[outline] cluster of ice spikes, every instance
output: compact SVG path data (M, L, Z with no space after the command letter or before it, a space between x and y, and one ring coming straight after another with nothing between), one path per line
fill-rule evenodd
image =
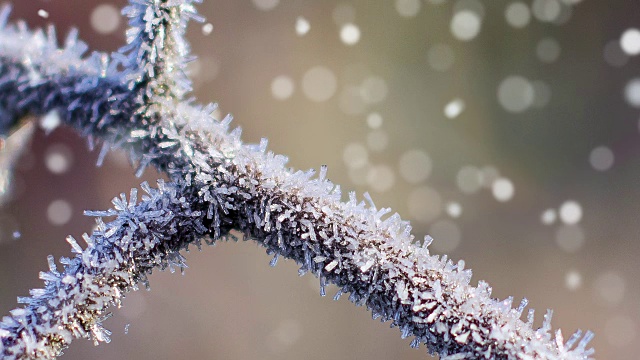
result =
M565 342L559 329L552 335L549 311L541 328L533 329L533 311L529 310L526 322L520 319L527 302L513 309L512 298L501 301L491 298L491 288L481 280L476 288L470 285L471 271L464 269L464 263L428 254L429 237L420 245L415 244L410 225L385 209L377 209L368 195L362 203L351 193L349 202L342 202L340 188L327 180L324 166L316 177L313 171L294 171L286 166L287 158L267 151L265 139L258 145L242 144L239 129L229 130L230 116L219 122L211 116L216 105L198 106L184 99L191 87L184 70L189 48L183 37L188 19L197 17L192 0L132 0L124 12L130 19L126 46L117 53L84 55L88 47L71 32L61 49L56 42L54 31L29 30L24 23L8 24L9 7L0 11L0 132L5 134L25 116L57 113L62 121L86 136L91 147L101 142L100 163L110 148L126 149L141 173L149 164L168 174L170 183L159 181L156 190L143 183L144 194L139 201L136 190L113 200L112 210L86 212L97 217L97 230L83 236L83 247L71 237L67 238L74 255L60 260L61 269L50 256L49 271L39 273L45 288L30 290L30 297L18 299L25 306L13 310L0 321L0 354L3 359L53 359L76 338L91 338L97 342L110 340L101 323L112 306L118 306L125 293L147 284L147 276L153 268L185 267L180 251L191 245L231 238L230 230L237 230L266 247L274 266L279 256L296 260L302 273L309 272L320 278L322 296L326 284L334 283L340 288L336 298L347 292L350 300L371 310L373 316L400 328L403 338L413 337L412 348L425 344L428 352L448 359L588 359L594 350L585 348L593 335L578 332Z

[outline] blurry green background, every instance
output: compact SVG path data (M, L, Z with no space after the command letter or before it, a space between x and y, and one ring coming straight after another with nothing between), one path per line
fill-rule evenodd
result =
M465 259L474 272L474 283L481 278L492 284L495 297L528 298L537 312L537 326L546 308L554 308L554 326L562 328L566 339L577 328L594 330L597 359L631 359L640 351L639 221L640 137L638 126L640 100L639 59L633 55L640 50L640 1L542 0L529 1L427 0L207 0L197 7L212 25L191 23L188 36L199 59L190 66L199 102L220 102L222 114L233 113L247 143L268 137L272 151L288 155L293 168L304 169L329 165L329 177L346 191L370 192L378 206L390 207L412 222L417 239L428 233L436 239L431 251ZM295 263L281 260L273 270L263 250L250 242L226 243L187 254L189 268L184 276L162 272L151 276L151 291L132 292L105 325L113 332L113 343L94 347L90 341L75 341L64 359L425 359L425 349L413 350L397 331L370 319L370 314L346 300L332 301L334 286L325 299L319 296L318 280L309 275L298 278ZM39 287L38 272L46 268L46 255L69 256L65 235L79 236L92 228L93 220L81 215L84 209L108 209L111 198L140 183L121 154L111 153L102 169L94 166L97 157L72 130L60 127L47 136L39 129L17 164L12 198L0 209L0 314L7 313L30 288ZM65 0L14 0L13 21L24 18L32 28L55 24L61 39L75 26L92 50L113 51L123 44L126 21L118 14L125 1ZM143 178L153 183L160 176L149 170Z

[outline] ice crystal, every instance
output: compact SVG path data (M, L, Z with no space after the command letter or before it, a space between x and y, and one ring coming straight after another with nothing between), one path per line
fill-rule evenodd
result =
M45 287L29 291L31 296L18 298L25 306L13 310L0 321L0 353L4 359L55 358L75 338L87 338L108 343L110 332L101 326L111 306L118 305L126 292L138 289L139 283L148 286L147 275L155 268L183 269L187 265L180 252L191 244L212 243L232 237L232 228L259 242L274 257L270 264L275 267L278 256L296 260L302 273L309 272L320 278L322 296L326 284L336 284L340 289L334 298L349 292L349 300L370 310L373 316L400 328L402 338L413 337L412 348L424 343L430 354L438 354L444 359L587 359L594 351L586 347L593 334L578 332L565 342L559 330L552 336L549 311L541 328L534 330L531 310L527 322L519 319L527 304L526 299L514 310L511 297L503 301L491 298L491 288L481 280L476 288L470 285L471 271L450 259L429 254L430 237L416 246L409 223L396 214L388 216L389 209L377 209L369 195L359 202L353 193L342 203L340 187L327 180L324 166L316 178L314 171L295 171L286 166L287 157L267 151L266 139L256 145L242 144L239 129L229 130L230 116L219 122L212 117L215 105L200 106L184 100L192 85L184 73L190 50L183 38L188 19L200 19L193 6L196 0L132 0L123 12L131 19L125 48L113 54L92 53L86 56L87 46L72 32L59 49L54 30L29 30L23 23L7 24L9 8L0 11L0 128L5 134L25 115L43 116L55 112L62 123L74 127L88 139L90 146L102 143L101 158L113 147L127 150L140 174L149 164L168 174L170 182L159 181L156 189L143 182L140 200L136 189L113 199L113 209L85 213L97 217L96 230L82 237L83 244L68 236L73 257L60 259L61 267L49 256L49 270L39 273Z

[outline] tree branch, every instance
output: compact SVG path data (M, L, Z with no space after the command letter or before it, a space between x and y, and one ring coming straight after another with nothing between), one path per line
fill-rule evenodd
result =
M585 347L593 335L577 333L565 343L559 329L552 337L549 311L541 329L532 329L533 314L530 310L527 322L519 320L527 302L513 310L511 297L503 302L491 298L491 288L481 280L476 288L470 285L471 270L465 270L463 260L454 265L449 259L428 254L429 239L416 246L409 223L396 214L388 216L390 209L377 209L367 194L366 202L358 202L353 192L348 202L342 202L340 188L327 180L324 166L316 178L313 171L294 171L286 166L287 158L266 151L266 139L258 145L242 144L239 128L229 132L230 116L219 122L211 117L214 105L202 107L183 100L191 85L182 72L189 48L182 38L187 20L196 16L191 1L163 0L133 0L125 12L131 19L127 46L117 54L81 57L87 47L70 35L63 49L58 49L52 32L29 31L24 25L5 25L8 9L0 17L0 128L9 130L21 116L28 114L43 115L55 109L65 123L75 127L93 143L96 139L104 143L100 158L112 147L127 148L140 171L150 164L169 175L171 183L159 182L157 190L142 186L147 195L138 203L135 188L128 199L122 194L108 211L86 212L98 218L98 229L85 237L85 249L69 238L75 257L61 261L65 268L59 273L50 257L50 271L41 273L46 288L32 290L30 298L19 298L26 306L14 310L0 322L0 354L7 359L54 358L75 338L90 337L97 341L108 341L108 332L100 325L110 306L119 305L121 297L146 279L153 268L185 265L179 251L204 239L209 243L228 238L232 228L257 241L274 255L273 266L280 255L297 261L301 272L311 272L320 278L323 295L325 283L340 286L339 294L350 293L349 299L358 305L366 305L373 315L400 328L403 337L414 336L413 348L424 342L429 352L445 359L587 359L594 351ZM101 217L116 217L104 224Z

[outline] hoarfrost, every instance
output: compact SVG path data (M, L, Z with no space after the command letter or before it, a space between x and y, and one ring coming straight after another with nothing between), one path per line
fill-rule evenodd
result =
M585 349L593 334L577 334L564 344L561 332L552 337L549 312L541 329L532 329L532 311L526 323L518 318L525 305L512 309L511 299L504 303L491 298L491 288L481 280L476 288L469 284L471 274L463 264L428 254L428 236L421 247L414 245L410 225L397 214L382 218L388 209L377 209L370 196L360 203L352 193L348 202L340 202L341 190L327 179L324 166L315 180L312 173L288 169L286 157L267 151L265 140L258 145L242 144L239 129L230 130L230 115L220 122L213 117L214 105L201 106L184 99L191 90L191 83L184 73L190 50L183 37L188 19L202 20L193 6L198 0L132 0L123 12L130 19L126 45L116 54L86 54L87 48L73 31L59 49L53 27L47 32L7 24L8 6L0 11L0 130L5 133L15 126L21 114L30 113L42 116L56 110L62 123L75 127L88 139L90 147L102 143L101 159L112 148L124 148L141 174L148 165L166 172L170 182L158 181L156 189L143 182L141 201L135 190L114 199L112 210L86 212L97 217L97 229L84 237L84 249L72 236L67 239L75 256L61 259L61 270L50 256L48 272L39 272L45 288L31 291L31 298L19 298L25 306L12 311L0 321L0 353L4 359L54 359L75 338L90 338L97 342L108 342L111 333L100 325L113 305L118 306L126 293L148 285L147 275L155 268L186 268L185 258L179 253L190 245L236 238L229 231L236 230L259 243L273 256L272 266L280 256L297 261L301 274L309 272L320 278L321 295L328 283L340 287L335 299L348 292L350 301L370 309L373 315L399 328L403 337L414 336L412 348L424 342L429 352L440 354L442 359L489 358L587 359L594 351ZM113 218L106 224L100 217Z

